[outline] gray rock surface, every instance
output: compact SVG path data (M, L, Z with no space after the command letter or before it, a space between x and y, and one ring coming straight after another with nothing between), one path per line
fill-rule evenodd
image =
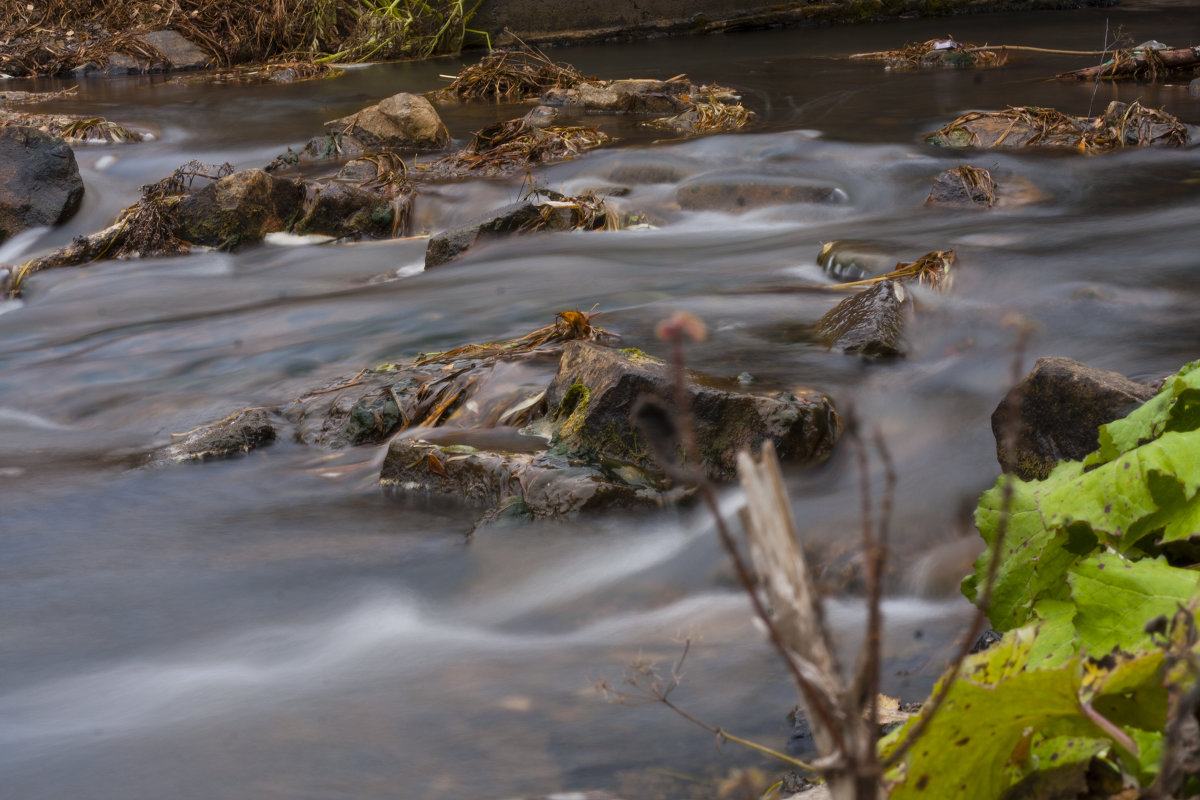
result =
M205 186L195 193L184 196L175 208L176 234L180 239L195 244L228 249L244 243L257 241L270 232L289 230L302 213L305 199L305 187L300 181L273 176L261 170L251 169L235 173Z
M1099 446L1098 432L1099 426L1119 419L1156 394L1154 387L1130 380L1119 373L1090 366L1067 358L1039 358L1029 374L1008 393L992 415L991 424L997 443L997 457L1003 469L1027 480L1044 478L1058 461L1066 459L1081 459ZM1011 429L1015 435L1015 447L1010 452L1004 443Z
M878 283L842 301L818 321L818 333L831 349L873 357L893 357L905 355L906 350L903 335L906 312L912 308L912 300L902 283L890 280Z
M361 143L366 149L385 150L403 150L407 149L434 150L448 147L450 139L448 130L430 102L424 97L407 93L398 93L356 113L325 123L326 134L336 136L351 137Z
M29 227L57 224L66 221L78 210L84 194L84 187L72 149L61 139L49 136L33 128L18 126L0 127L0 242Z
M668 365L639 352L617 350L584 342L570 342L564 348L557 373L547 392L547 402L556 418L551 450L595 463L606 458L644 468L658 468L652 446L634 425L633 414L643 397L655 397L668 410L664 416L668 428L675 421ZM782 459L813 463L827 456L840 431L840 421L828 398L814 392L805 394L781 393L771 397L746 394L733 379L725 385L709 376L693 375L688 391L702 466L709 478L726 481L736 478L736 454L745 447L756 453L766 439L771 439ZM679 461L683 452L669 443L656 449L674 449ZM673 432L663 431L663 440L678 435Z
M528 200L511 204L483 215L463 224L433 236L427 246L425 264L426 269L437 267L457 258L481 241L519 232L524 229L545 222L548 229L564 231L572 228L576 219L571 208L546 206L534 200Z

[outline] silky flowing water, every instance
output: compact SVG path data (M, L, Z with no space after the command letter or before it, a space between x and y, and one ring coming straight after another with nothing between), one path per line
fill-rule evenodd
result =
M676 701L716 725L786 748L793 689L750 619L704 514L687 510L488 530L466 537L479 510L448 499L382 495L376 483L382 448L327 454L285 440L236 460L144 469L143 454L179 433L249 406L278 404L331 377L465 343L522 335L565 309L597 307L626 344L663 355L652 326L677 308L704 318L710 340L689 350L691 366L720 375L752 374L755 389L816 386L883 434L898 467L885 689L920 700L970 611L954 588L971 547L960 519L997 474L989 415L1008 385L1014 335L1004 320L1015 313L1039 325L1026 355L1064 355L1140 378L1159 377L1198 355L1200 160L1197 149L1107 153L943 153L921 143L920 136L968 110L1040 104L1079 114L1133 98L1200 123L1200 103L1181 85L1100 86L1046 79L1095 59L1022 53L1003 70L889 73L876 64L828 58L951 34L962 40L1091 50L1102 44L1106 25L1182 47L1200 38L1200 10L1162 6L766 32L551 51L552 56L604 77L672 77L733 85L763 120L752 133L664 143L628 122L605 121L621 143L533 173L536 184L569 191L616 185L622 173L660 176L627 183L621 208L650 210L656 230L518 237L423 274L424 240L248 250L98 264L37 274L24 300L0 303L0 783L5 797L115 799L519 797L604 788L628 797L714 796L714 781L736 765L763 764L657 706L606 705L590 687L640 656L667 664L694 640ZM0 260L11 264L105 225L148 184L189 160L259 167L337 118L395 92L438 88L460 60L357 68L334 80L270 87L176 83L166 78L82 82L78 99L55 107L155 129L153 143L75 148L88 189L82 212L67 225L6 242ZM889 239L914 254L955 247L960 261L952 293L923 299L906 360L872 364L824 350L806 332L835 298L780 289L821 280L815 260L822 242L847 238ZM852 565L859 520L859 477L845 445L826 465L787 476L800 526L830 586ZM841 188L844 204L772 206L740 213L681 211L670 203L680 182L797 179ZM964 162L1030 181L1044 198L1024 207L952 212L922 207L933 175ZM417 201L417 226L437 230L520 196L522 177L438 185ZM862 626L852 585L832 597L829 616L848 650ZM455 138L520 110L479 106L444 112Z

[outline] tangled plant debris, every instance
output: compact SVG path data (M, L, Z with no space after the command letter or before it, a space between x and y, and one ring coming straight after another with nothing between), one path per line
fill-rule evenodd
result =
M1144 108L1137 100L1129 104L1113 101L1104 113L1094 118L1075 117L1053 109L1037 107L1011 107L1004 111L967 113L924 138L928 143L949 147L1043 147L1072 149L1087 153L1130 147L1164 146L1183 147L1190 141L1187 127L1177 118L1161 110Z
M540 164L570 158L582 152L602 146L610 141L610 137L597 128L588 126L550 126L540 127L532 124L526 116L512 120L497 123L476 133L471 143L464 149L435 161L419 165L416 169L429 175L452 176L467 174L496 175L515 172Z
M82 117L60 114L41 114L0 109L0 126L23 126L32 127L51 135L60 137L73 144L80 143L115 143L119 144L138 142L145 138L145 134L108 120L103 117Z
M958 42L952 36L944 39L933 39L918 43L908 43L901 49L860 53L848 57L852 59L882 61L888 70L909 70L945 67L954 68L983 68L1003 66L1007 60L1007 52L1003 49L993 49L970 43Z
M571 65L552 61L543 51L523 44L515 49L493 51L478 62L463 69L453 80L450 85L430 94L436 100L516 102L538 98L549 89L570 87L585 80L585 76Z
M1149 41L1135 47L1117 49L1109 59L1098 65L1063 73L1056 77L1083 80L1118 80L1125 79L1155 82L1176 77L1191 75L1200 67L1200 47L1172 48L1155 41Z
M459 0L296 0L292 2L248 0L175 0L161 3L150 0L44 0L35 4L24 0L0 0L0 18L8 21L4 42L0 40L0 70L13 75L62 75L89 64L104 64L113 54L121 54L155 69L166 62L162 51L140 38L153 31L174 30L212 55L213 60L221 65L282 60L338 62L426 56L458 51L468 30L466 25L475 8Z

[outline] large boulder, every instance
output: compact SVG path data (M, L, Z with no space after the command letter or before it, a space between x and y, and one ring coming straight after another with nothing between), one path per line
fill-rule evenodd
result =
M404 150L408 149L433 150L446 148L451 140L448 130L430 102L424 97L407 93L399 93L354 114L325 123L325 131L332 136L351 137L368 149L381 150Z
M657 398L671 413L673 392L668 365L637 351L616 350L586 342L569 342L564 348L557 373L547 392L547 401L556 418L551 451L595 463L612 460L644 468L658 468L651 450L632 420L635 407L643 397ZM826 458L839 432L840 421L828 398L814 392L801 394L785 392L769 397L739 392L735 380L724 386L710 376L696 375L687 388L703 470L710 478L724 481L736 478L736 453L745 448L756 451L770 438L781 458L811 463ZM682 460L682 452L676 451L677 460Z
M997 443L997 456L1003 469L1027 480L1044 478L1061 459L1080 459L1099 447L1098 430L1100 426L1121 418L1156 394L1155 387L1132 381L1118 373L1089 366L1067 358L1053 357L1039 359L1029 374L1008 393L992 415L991 424ZM1005 443L1010 434L1015 436L1015 444L1011 452Z
M906 314L913 306L912 300L902 283L890 280L881 282L842 301L818 321L818 335L830 348L871 357L894 357L904 355L906 350L903 335Z
M313 187L314 196L309 203L304 216L291 230L297 234L318 234L340 238L366 235L381 238L389 236L397 227L397 210L392 201L378 193L346 185L337 181L332 181Z
M29 227L57 224L66 221L78 210L84 193L84 187L73 152L64 141L28 127L10 126L0 128L0 242Z
M270 232L289 230L304 211L305 187L301 181L272 176L258 168L235 173L207 185L195 193L184 196L175 207L176 237L193 244L229 249L243 243L257 241Z
M205 69L213 60L213 56L174 30L165 29L134 36L130 42L131 49L136 49L137 54L114 52L100 63L90 62L76 68L73 73L79 77L96 75L111 76ZM145 55L147 51L156 54L152 58Z

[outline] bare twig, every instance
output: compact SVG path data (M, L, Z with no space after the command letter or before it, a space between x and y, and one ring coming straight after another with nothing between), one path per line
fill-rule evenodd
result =
M1008 529L1009 516L1017 478L1009 473L1004 480L1000 501L1000 513L995 537L990 548L988 568L982 591L976 599L976 611L969 626L960 643L959 649L951 665L940 681L935 692L922 708L920 715L899 744L881 763L885 770L900 762L936 717L974 644L983 629L996 580L1002 550ZM1025 349L1033 328L1029 323L1017 320L1017 336L1011 368L1011 383L1018 387L1022 374ZM1019 416L1014 414L1005 420L1004 435L1006 451L1012 452L1019 430Z

